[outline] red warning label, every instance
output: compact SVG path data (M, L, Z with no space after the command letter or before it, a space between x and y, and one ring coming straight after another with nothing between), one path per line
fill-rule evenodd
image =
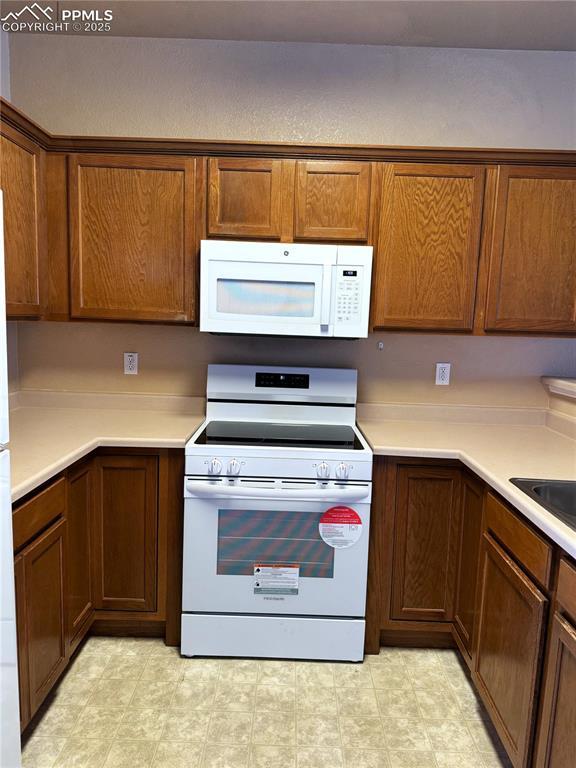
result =
M334 506L324 512L319 521L319 532L322 539L330 546L334 548L346 548L355 544L360 538L362 531L362 520L355 510L346 506Z

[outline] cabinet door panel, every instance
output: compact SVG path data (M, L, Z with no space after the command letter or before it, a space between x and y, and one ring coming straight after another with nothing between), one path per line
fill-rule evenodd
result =
M30 693L28 671L28 646L26 616L26 602L24 558L19 554L14 560L15 591L17 626L18 665L19 687L20 721L21 732L25 728L30 719Z
M0 185L4 194L4 229L5 251L6 309L8 316L40 316L44 310L43 289L46 273L46 219L44 183L45 157L43 150L8 126L2 126L0 140Z
M454 588L460 480L459 469L400 467L398 471L394 545L391 617L397 619L432 621L451 621L453 616Z
M528 765L532 738L532 730L540 663L540 655L547 599L489 535L483 534L483 551L482 591L477 652L473 677L475 682L515 768Z
M496 330L558 332L576 332L576 197L576 170L572 168L499 167L495 218L492 238L486 319L486 330Z
M224 159L212 158L209 162L209 186L208 233L212 235L278 239L281 233L281 190L282 160Z
M75 648L87 629L93 612L91 570L92 548L92 501L93 497L92 466L89 462L78 468L68 479L67 532L67 548L68 558L67 563L68 585L68 629L69 643Z
M296 173L295 237L301 239L367 240L368 236L370 177L371 166L368 162L326 161L298 161Z
M118 157L81 155L69 157L70 180L71 312L73 317L120 319L189 321L193 319L194 280L194 183L195 163L193 159Z
M555 614L549 646L549 654L544 687L543 707L541 716L540 739L536 763L537 768L573 768L576 752L576 629L559 614Z
M62 520L50 528L23 552L26 612L30 712L31 716L35 713L66 665L65 610L65 543L66 521Z
M475 166L443 165L389 164L384 167L379 242L376 264L373 306L373 326L380 328L409 328L459 330L472 330L480 244L480 235L485 173L483 168Z
M477 589L483 514L484 489L483 484L465 474L462 485L462 499L461 520L459 542L459 557L455 612L454 619L456 628L466 651L471 655L477 612Z
M156 607L157 584L158 500L158 457L128 456L103 456L96 460L97 482L95 500L94 599L96 608L111 610L138 611L154 611Z

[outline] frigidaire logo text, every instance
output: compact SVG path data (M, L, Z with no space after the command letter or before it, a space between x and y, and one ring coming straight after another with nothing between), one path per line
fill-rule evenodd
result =
M9 11L0 20L3 30L8 32L107 32L111 30L111 22L113 18L113 12L109 9L86 9L68 8L62 9L59 18L51 6L34 2Z

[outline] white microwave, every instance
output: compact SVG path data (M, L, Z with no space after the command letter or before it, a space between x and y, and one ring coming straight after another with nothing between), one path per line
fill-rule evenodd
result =
M210 240L202 240L201 244L200 273L200 330L215 333L353 338L366 337L368 333L372 260L372 246L328 245Z

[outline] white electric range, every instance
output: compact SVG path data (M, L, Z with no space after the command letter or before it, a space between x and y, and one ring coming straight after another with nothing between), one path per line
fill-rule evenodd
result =
M363 660L372 466L372 451L355 425L357 378L356 370L212 365L208 367L206 420L186 444L182 621L181 653L187 656L204 655L349 660Z

